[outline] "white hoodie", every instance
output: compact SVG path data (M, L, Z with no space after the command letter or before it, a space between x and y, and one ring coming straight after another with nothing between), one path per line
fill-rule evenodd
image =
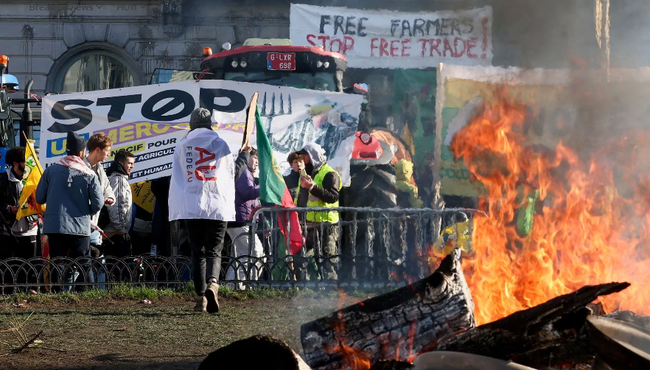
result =
M234 177L235 163L227 143L219 137L217 133L210 129L204 128L191 130L188 135L177 144L174 154L171 180L169 194L169 220L198 219L204 219L226 221L235 221L235 184Z

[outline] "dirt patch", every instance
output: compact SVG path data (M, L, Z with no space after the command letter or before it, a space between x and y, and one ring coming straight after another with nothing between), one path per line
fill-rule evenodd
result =
M38 348L29 348L20 353L11 353L0 357L4 369L195 369L207 354L234 341L258 334L272 335L284 340L298 352L302 351L300 343L300 325L329 313L338 308L338 300L331 298L316 299L312 298L276 299L235 300L221 300L222 310L218 315L199 314L192 312L193 301L178 299L167 299L149 304L131 301L89 300L69 304L55 303L45 305L37 303L27 303L20 307L6 303L0 306L0 354L5 354L18 344L14 333L1 331L9 328L11 318L29 319L23 329L28 336L44 331L40 338L43 342Z

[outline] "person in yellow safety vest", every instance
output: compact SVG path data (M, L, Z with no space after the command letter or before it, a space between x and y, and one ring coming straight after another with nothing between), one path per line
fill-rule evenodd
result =
M296 195L296 206L303 207L339 208L339 192L343 186L340 176L335 169L328 165L326 156L322 147L315 143L310 143L298 152L303 158L305 165L305 171L301 174L300 185ZM314 255L321 271L322 278L328 280L336 280L338 276L334 266L339 261L332 257L337 255L337 243L339 235L339 211L313 211L306 213L307 228L306 247L306 253L307 257ZM306 261L297 264L296 278L300 280L307 279L306 269Z

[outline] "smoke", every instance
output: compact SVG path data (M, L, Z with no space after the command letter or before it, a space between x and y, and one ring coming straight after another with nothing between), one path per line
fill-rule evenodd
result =
M532 14L523 20L530 23L530 28L535 29L540 22L553 25L554 30L512 37L528 39L528 43L538 44L537 50L525 49L516 64L524 69L531 68L557 69L569 71L567 83L556 111L538 111L530 117L530 125L547 131L536 134L559 136L564 144L576 152L583 161L587 163L594 158L612 167L617 185L624 194L631 194L629 180L641 181L639 173L650 173L650 163L647 159L650 152L650 110L647 103L650 97L650 53L645 45L648 26L650 22L650 3L630 0L590 0L575 2L567 2L563 6L555 1L543 2L547 8L543 9L527 0L513 6L510 11L502 10L510 17L523 6ZM495 49L504 43L498 27L494 29ZM495 50L495 57L514 60L515 55L508 55ZM495 25L498 21L500 7L495 7ZM557 61L549 61L543 54L552 56ZM557 17L554 22L548 23L551 17ZM495 60L495 65L506 60ZM564 38L558 37L557 29ZM520 27L517 21L515 29Z

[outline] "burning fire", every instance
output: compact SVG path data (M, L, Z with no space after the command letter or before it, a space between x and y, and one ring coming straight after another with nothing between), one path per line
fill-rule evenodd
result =
M343 290L340 290L338 295L339 305L338 313L339 319L335 328L336 336L338 341L336 344L327 346L327 353L337 353L341 354L343 359L347 362L341 370L351 369L354 370L369 370L371 367L371 362L367 354L363 351L348 346L344 344L345 338L345 322L343 315L342 308L347 305L359 303L358 300L348 296Z
M605 297L602 302L607 312L618 310L632 310L640 314L650 314L650 297L644 285L650 281L650 173L636 167L635 163L646 163L650 157L631 141L647 143L646 137L636 134L621 142L612 142L608 148L597 148L590 159L581 159L575 151L560 143L549 150L527 145L527 137L524 133L528 108L507 98L507 92L503 91L496 103L487 106L454 138L451 149L456 158L462 158L472 176L483 184L485 191L479 201L481 210L487 210L487 216L476 214L472 238L474 253L462 263L476 306L476 319L479 324L487 323L578 289L582 286L610 282L631 282L631 287L621 293ZM615 175L623 178L628 189L622 190L621 184L615 183ZM627 164L624 173L619 176L621 162Z
M326 350L329 354L336 353L340 354L343 360L342 367L338 370L369 370L372 365L371 359L367 353L362 350L351 347L345 344L345 322L342 311L343 307L352 304L364 304L357 299L349 296L341 289L338 296L339 304L338 315L339 319L334 327L336 340L335 343L327 343ZM415 359L416 355L411 354L415 335L416 322L412 322L407 339L408 343L407 354L400 353L401 346L397 345L396 355L394 360L399 360L411 362ZM393 278L399 278L396 274ZM390 344L386 343L386 345L394 345Z
M345 369L360 370L369 370L371 367L371 362L368 356L363 351L355 349L344 344L340 341L339 345L332 349L332 352L340 352L347 362Z

